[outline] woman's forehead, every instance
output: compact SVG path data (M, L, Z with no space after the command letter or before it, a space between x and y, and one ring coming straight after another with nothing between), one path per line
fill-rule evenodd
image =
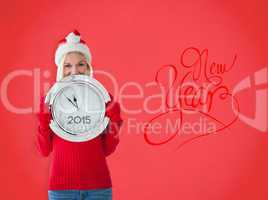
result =
M67 54L66 55L64 60L65 62L72 61L79 61L77 62L82 61L86 61L86 59L84 55L82 53L78 52L71 52Z

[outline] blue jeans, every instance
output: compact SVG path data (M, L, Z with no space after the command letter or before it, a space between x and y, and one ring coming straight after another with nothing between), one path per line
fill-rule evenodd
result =
M106 188L108 189L103 189L85 190L48 190L48 199L51 200L112 200L112 189L110 188Z

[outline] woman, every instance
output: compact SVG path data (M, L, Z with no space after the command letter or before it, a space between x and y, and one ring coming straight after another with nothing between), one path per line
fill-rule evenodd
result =
M122 124L122 120L120 116L120 107L118 103L113 101L113 98L110 94L111 100L106 106L106 114L110 119L108 127L97 137L91 140L84 142L72 142L62 139L52 132L49 126L51 115L45 103L49 97L49 93L45 98L41 98L39 118L39 124L37 138L37 146L42 156L47 156L52 155L49 178L48 194L49 200L65 199L74 200L82 199L89 200L99 199L100 200L108 200L112 199L112 184L110 175L106 160L107 156L113 153L119 142L118 132ZM68 35L65 39L61 41L56 51L55 58L55 62L58 68L57 73L57 81L67 76L75 74L83 74L93 76L93 70L91 66L91 55L88 47L85 42L80 39L80 35L76 30Z

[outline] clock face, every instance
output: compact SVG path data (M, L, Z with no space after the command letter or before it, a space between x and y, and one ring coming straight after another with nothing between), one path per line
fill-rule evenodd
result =
M94 85L76 82L61 89L57 94L54 100L52 113L54 120L58 125L62 129L67 133L73 135L82 135L87 134L93 129L101 123L104 117L105 113L105 103L100 92Z

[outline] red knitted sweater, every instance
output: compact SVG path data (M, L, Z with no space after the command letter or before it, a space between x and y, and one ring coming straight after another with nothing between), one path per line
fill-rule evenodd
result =
M114 151L119 142L119 137L118 133L121 125L122 125L122 120L120 116L120 105L116 102L113 101L112 95L110 94L112 101L106 105L106 114L110 119L109 125L101 135L91 140L84 142L70 142L59 137L53 133L49 126L52 113L46 112L44 101L44 97L41 98L40 103L40 111L38 114L39 123L36 141L37 147L42 156L46 157L50 155L52 156L49 174L49 178L48 189L51 190L78 189L82 190L93 189L107 188L112 186L110 174L106 161L106 157Z

